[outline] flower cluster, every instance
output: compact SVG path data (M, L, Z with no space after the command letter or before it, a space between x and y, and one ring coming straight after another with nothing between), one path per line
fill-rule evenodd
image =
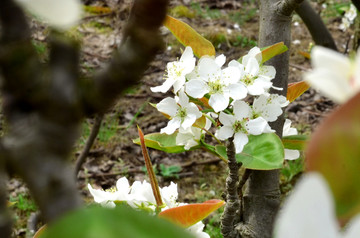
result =
M200 58L197 64L191 47L186 47L180 59L167 64L167 70L166 79L162 85L150 88L152 91L165 93L173 86L174 98L168 97L159 102L156 107L159 111L168 116L170 120L165 128L161 128L161 133L172 134L177 132L176 141L177 145L184 145L186 150L198 145L204 131L208 131L212 123L216 128L215 136L217 140L225 140L233 136L236 153L241 153L244 147L248 142L248 135L257 135L274 132L267 123L275 121L282 112L282 108L289 103L284 96L276 94L269 94L269 89L274 88L278 90L283 90L273 86L272 80L276 75L275 67L262 65L262 54L258 47L252 48L247 55L243 56L241 61L231 60L225 68L224 66L226 58L223 54L216 57L204 56ZM202 124L197 122L202 120L207 122ZM248 101L252 101L251 105Z
M114 208L117 203L125 203L131 207L140 210L144 210L148 212L153 215L155 215L156 203L155 198L152 191L151 184L145 181L141 182L136 180L131 187L126 177L121 177L116 183L116 187L110 189L105 191L99 189L95 189L88 183L88 188L91 194L94 198L94 201L101 204L102 206L110 208ZM164 205L161 209L162 211L170 208L177 207L182 205L186 205L186 203L181 203L177 202L178 194L177 188L177 184L171 182L170 185L159 189ZM211 238L208 234L202 231L204 227L204 225L201 221L187 228L187 230L198 238Z

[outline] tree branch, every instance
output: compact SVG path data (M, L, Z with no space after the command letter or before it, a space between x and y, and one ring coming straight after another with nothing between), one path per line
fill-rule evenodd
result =
M99 114L95 117L95 121L90 134L86 142L85 146L83 150L79 156L76 162L75 169L75 176L77 176L82 166L85 161L92 146L97 136L100 129L104 114Z
M289 16L291 16L296 8L305 0L283 0L278 2L277 11L280 15Z
M238 236L234 229L235 221L237 215L239 215L240 207L240 202L238 194L238 186L239 176L238 172L240 167L235 158L235 150L233 141L232 137L229 141L227 148L228 164L229 170L229 174L226 180L226 189L227 193L226 200L226 204L221 219L221 232L224 238L234 238Z
M311 35L316 45L320 45L337 51L337 48L333 38L323 22L320 16L314 10L310 4L307 0L304 0L295 10L296 12L301 18L305 24Z
M167 0L136 0L125 32L124 42L114 56L110 64L106 70L98 75L90 81L83 81L84 89L82 92L85 109L87 116L97 112L102 113L113 103L117 95L127 88L137 83L148 66L149 62L153 59L158 50L162 48L162 41L158 32L158 29L162 24L166 12Z

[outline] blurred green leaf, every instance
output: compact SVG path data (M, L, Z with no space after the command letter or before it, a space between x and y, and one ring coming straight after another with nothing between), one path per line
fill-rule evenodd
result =
M189 238L193 237L183 229L163 219L148 215L125 206L118 206L114 209L110 209L94 206L93 207L87 208L70 213L47 228L40 236L42 238L170 238Z
M211 42L206 39L198 33L191 27L187 24L181 21L170 16L166 16L166 18L163 24L170 30L173 35L177 38L179 42L185 46L190 46L196 56L200 58L205 55L214 56L215 54L215 49Z
M282 141L285 149L300 150L304 150L304 148L309 138L305 135L294 135L290 136L286 136L282 138Z
M152 148L155 149L169 153L178 153L185 152L184 146L182 146L176 145L176 140L177 132L176 132L171 135L164 134L158 133L153 133L145 135L144 140L145 138L145 143L146 147ZM140 139L138 138L133 140L134 143L140 145Z
M335 198L337 216L344 222L348 221L352 216L360 212L360 121L360 93L359 93L331 114L319 127L313 135L307 147L306 154L306 168L310 171L315 171L319 172L327 179Z
M276 134L272 133L267 133L256 136L249 134L249 142L245 146L242 153L236 155L236 160L242 163L244 168L259 170L268 170L281 168L283 163L284 157L284 148L280 139ZM227 147L219 145L215 147L216 152L223 158L227 159L226 148Z

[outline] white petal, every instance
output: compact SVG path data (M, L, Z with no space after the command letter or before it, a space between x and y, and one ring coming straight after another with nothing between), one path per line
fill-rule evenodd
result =
M201 221L187 228L187 230L197 238L210 238L210 236L206 233L202 231L204 227L204 225Z
M178 197L178 195L177 184L171 182L169 186L166 186L161 189L161 194L162 198L166 205L170 208L174 207L177 205L176 201Z
M257 118L252 120L251 120L246 123L246 127L248 132L253 135L259 135L263 133L275 132L269 127L269 126L267 122L264 118L260 117Z
M238 61L234 60L233 60L229 62L228 66L231 67L237 67L240 71L242 77L244 73L244 65L239 63Z
M198 72L200 76L207 78L211 75L216 75L220 73L220 68L217 64L213 58L207 56L203 56L199 61L198 66Z
M263 77L268 79L270 80L275 78L276 72L275 68L272 66L265 65L261 66L259 74Z
M75 25L80 19L82 11L82 6L80 0L63 0L59 1L55 0L17 0L17 2L27 8L31 12L37 16L48 22L52 26L61 30L65 30Z
M237 83L235 84L231 84L227 87L229 91L230 97L234 99L235 100L239 100L245 98L247 95L247 89L245 85L241 83Z
M89 183L88 186L89 191L94 198L94 201L98 203L104 203L102 202L112 201L116 200L117 194L112 192L108 192L98 189L93 189L91 185Z
M237 120L243 120L245 118L250 117L251 113L251 109L250 106L244 101L238 100L233 103L233 111Z
M291 120L287 119L286 119L283 127L283 131L282 135L285 136L297 135L298 133L296 128L291 128L291 122L292 124Z
M196 115L194 114L188 114L184 119L181 125L181 126L183 129L187 129L189 128L195 123L196 119Z
M215 58L215 63L220 67L221 67L225 64L226 58L223 54L220 55Z
M259 65L256 59L254 58L249 58L247 64L245 66L245 71L246 73L251 75L252 76L257 76L259 72L260 68L259 69Z
M174 83L173 86L175 95L184 85L185 83L185 77L179 77Z
M197 104L195 104L191 102L192 103L189 103L186 107L186 109L187 115L191 114L195 116L196 118L196 119L201 117L202 115L202 114L199 110L199 108L195 105Z
M154 87L152 87L149 89L153 92L160 92L165 93L172 87L175 82L176 81L172 78L167 78L163 83L162 85Z
M188 95L194 98L202 98L205 94L209 92L209 91L207 88L207 83L200 79L193 79L191 80L185 84L185 90Z
M222 70L222 79L225 83L227 85L231 83L236 83L240 80L241 74L240 69L237 67L230 66Z
M260 95L264 93L266 91L272 86L272 82L264 78L260 77L258 77L254 82L253 84L248 86L248 91L250 95Z
M313 87L321 92L324 96L328 97L338 103L343 103L349 99L354 93L351 87L347 82L345 76L338 75L338 73L333 72L328 69L317 69L312 72L304 74L305 81L309 83Z
M187 46L184 51L179 61L181 61L185 62L190 60L191 61L194 57L192 48L189 46Z
M189 102L189 98L188 97L184 92L185 91L181 90L179 92L179 99L178 104L179 102L180 106L184 108L188 106Z
M156 107L158 110L159 111L168 115L171 117L174 117L176 114L179 107L177 104L176 100L172 98L168 97L164 99L157 104Z
M304 175L295 187L290 196L286 200L283 208L280 212L275 224L275 238L308 238L312 237L321 238L339 238L338 230L338 226L335 215L334 209L334 205L329 187L323 177L317 173L309 173Z
M230 126L230 127L235 123L236 119L233 115L230 115L223 112L220 112L219 119L221 123L225 126Z
M160 133L165 133L169 135L173 134L175 131L175 130L179 128L181 123L181 119L177 117L176 117L172 119L168 122L168 123L166 127L161 129Z
M300 152L298 150L294 150L286 149L284 150L285 154L284 159L289 160L294 160L299 158L300 156Z
M311 52L311 60L313 67L315 70L320 69L324 69L335 72L340 72L343 76L344 74L344 80L346 77L351 71L351 64L349 59L343 55L333 50L331 50L327 48L319 46L314 46Z
M209 105L213 108L215 112L219 112L227 108L229 104L229 97L225 96L224 94L220 94L216 93L211 95L209 101Z
M240 133L235 133L234 138L234 144L236 153L240 153L242 152L244 147L248 142L248 136L246 134L242 133L238 132Z
M344 238L359 238L360 236L360 214L359 214L353 218L352 219L349 224L345 227Z
M224 126L222 127L216 131L215 136L216 137L220 140L225 140L231 137L234 133L234 131L232 127L230 126Z
M249 59L255 57L258 63L260 63L262 61L262 57L260 48L257 47L253 47L248 53L248 54L243 57L242 62L245 66L247 64Z
M128 181L126 177L123 177L117 180L119 181L116 182L116 186L117 190L120 194L128 194L130 191L130 186Z

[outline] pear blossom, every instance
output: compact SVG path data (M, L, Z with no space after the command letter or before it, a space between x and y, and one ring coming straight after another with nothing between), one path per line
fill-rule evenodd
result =
M63 0L59 1L55 0L16 0L17 4L18 3L35 15L47 22L52 26L61 30L65 30L75 25L80 19L82 11L82 6L80 0Z
M360 237L360 214L354 217L350 223L341 231L335 215L334 203L331 191L326 181L321 174L312 171L311 173L305 174L296 186L286 201L275 222L274 234L274 238L307 238L311 237L322 238L356 238Z
M291 127L291 120L287 119L286 119L283 127L283 131L282 136L286 136L297 135L298 133L297 129ZM288 160L294 160L299 158L300 156L300 152L297 150L295 150L285 149L285 159Z
M338 103L344 103L358 92L360 91L360 51L358 51L355 61L352 61L345 56L335 51L319 46L314 46L311 52L311 61L314 71L304 74L305 81L309 83L313 87L318 90L325 96Z
M179 145L184 145L184 149L187 150L188 150L193 147L199 145L199 141L203 133L203 130L197 127L190 127L186 130L180 128L178 133L176 137L176 144Z
M116 183L116 188L110 189L105 191L96 189L93 189L91 185L89 184L88 183L88 188L91 194L94 198L95 202L99 203L104 206L107 207L115 207L115 205L114 201L121 201L130 199L129 192L130 192L130 188L128 180L124 177L119 179Z
M210 95L209 101L209 105L213 108L215 112L219 112L227 108L230 101L230 97L235 100L237 100L245 98L247 94L247 90L243 84L239 82L240 76L240 71L238 67L229 66L225 69L221 69L222 62L225 62L225 57L217 57L216 59L209 57L205 56L200 59L196 70L196 74L185 84L185 90L188 95L195 98L202 98L206 94Z
M345 13L342 19L342 22L339 27L342 31L344 31L350 27L354 22L355 19L357 15L357 11L356 7L352 4L350 4L350 6L348 10Z
M167 65L167 73L165 82L161 85L156 87L152 87L150 88L152 92L159 92L166 93L173 85L174 89L174 93L176 93L182 88L185 83L186 79L186 75L192 72L195 66L196 59L195 58L193 54L192 48L188 46L189 47L186 47L179 61L169 62Z
M286 106L290 103L287 101L286 97L280 95L274 94L263 94L258 97L254 99L253 107L253 114L252 118L254 118L254 119L259 116L263 117L266 121L271 122L275 121L283 112L281 108Z
M227 139L234 135L234 144L236 153L241 153L244 147L248 142L248 135L259 135L263 133L268 133L275 132L270 127L265 119L261 117L258 117L254 119L250 119L252 115L252 110L250 106L246 102L238 100L234 102L233 109L234 115L227 114L223 112L220 112L219 119L223 126L214 134L218 139L223 140Z
M151 187L150 183L144 180L143 182L137 181L134 182L130 188L129 183L125 176L118 180L116 184L116 188L110 189L110 191L104 191L92 188L90 184L88 184L89 191L94 198L94 201L101 204L102 206L110 208L116 207L115 202L122 202L126 203L131 207L135 209L144 210L149 211L153 215L155 215L156 203ZM165 206L161 208L162 211L171 208L186 205L186 203L181 203L177 202L178 194L177 188L177 184L171 182L169 186L166 186L162 188L159 188L162 199L165 204ZM204 225L201 221L191 226L186 229L197 238L211 238L207 233L203 232Z
M168 123L166 127L161 129L160 133L173 134L177 128L181 128L185 130L192 126L196 120L202 116L202 114L194 103L190 102L186 94L181 90L179 93L179 97L173 98L168 97L159 102L156 106L159 111L168 115L172 119Z

